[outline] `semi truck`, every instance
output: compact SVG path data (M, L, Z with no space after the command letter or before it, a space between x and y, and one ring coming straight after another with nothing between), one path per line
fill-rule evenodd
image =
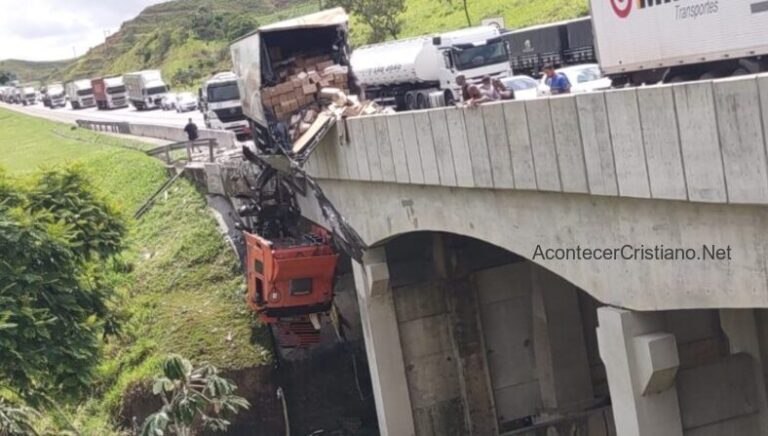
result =
M128 107L126 89L122 76L107 77L95 78L91 80L91 84L97 108L101 110Z
M42 99L44 106L53 109L60 107L65 107L66 103L66 97L64 87L61 83L54 83L49 85L48 85L41 90L43 95Z
M221 72L208 79L199 90L199 96L200 110L204 116L206 128L211 129L233 131L239 137L248 136L250 132L249 123L243 111L238 85L238 77L232 72Z
M126 74L123 77L128 99L136 110L141 110L159 108L163 99L169 92L168 87L164 81L159 70L143 70L145 71L134 72Z
M591 0L591 14L599 63L603 72L613 79L614 84L640 85L646 83L689 81L755 73L768 70L768 5L765 1L751 0L681 0L677 1L627 0Z
M463 74L469 82L477 81L484 76L499 77L511 75L508 47L497 26L479 26L431 36L424 36L363 46L353 51L350 61L352 70L366 98L385 104L393 105L399 109L419 109L449 105L461 99L459 86L456 82L456 77Z
M22 86L18 94L19 103L23 104L25 106L29 105L33 105L36 103L37 93L35 88L31 86Z
M238 78L238 84L243 113L248 118L256 146L262 151L276 153L280 150L309 149L329 130L334 121L329 117L321 117L325 122L320 125L313 124L310 136L305 136L298 147L289 139L287 129L277 127L310 106L317 105L318 89L324 87L323 83L330 83L330 79L321 77L321 68L327 64L348 68L348 16L342 8L333 8L304 16L263 26L232 43L231 50L234 72ZM346 74L334 74L335 85L347 89L351 87ZM305 85L309 94L304 93Z
M592 26L591 17L585 17L576 19L534 26L504 33L503 37L509 48L511 67L517 74L523 74L535 77L540 75L544 66L550 64L561 67L565 66L597 62Z
M72 108L74 110L91 107L95 106L95 101L90 80L84 79L66 83L65 88L66 96L69 101Z

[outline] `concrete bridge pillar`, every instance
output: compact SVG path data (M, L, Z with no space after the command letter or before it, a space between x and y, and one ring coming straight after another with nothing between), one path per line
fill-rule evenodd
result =
M683 429L675 381L679 364L675 335L663 332L664 323L662 315L658 312L652 313L635 312L611 307L600 307L598 311L598 321L597 336L600 355L605 365L616 426L617 434L623 436L683 436Z
M372 385L381 436L414 436L415 432L397 320L392 292L389 281L390 277L384 247L367 250L364 256L362 265L353 261L354 275Z

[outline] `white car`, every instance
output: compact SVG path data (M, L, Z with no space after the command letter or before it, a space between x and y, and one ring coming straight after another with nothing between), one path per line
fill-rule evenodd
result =
M162 110L172 110L176 108L177 99L177 95L173 93L168 93L161 101L160 106Z
M534 99L538 97L544 96L549 94L549 88L529 76L523 75L514 75L516 76L505 77L500 79L506 88L514 91L516 101L517 100L523 100Z
M556 72L564 74L568 79L571 84L571 93L587 92L610 89L612 85L612 79L603 76L598 64L583 64L581 65L569 66L556 70ZM541 84L547 88L546 81L546 74L541 80Z
M176 98L175 107L176 111L180 113L184 112L197 110L198 106L198 99L193 93L189 92L184 92L178 94Z

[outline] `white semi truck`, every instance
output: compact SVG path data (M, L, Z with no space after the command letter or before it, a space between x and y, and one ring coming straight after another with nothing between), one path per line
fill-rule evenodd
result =
M250 127L247 119L243 112L238 85L238 77L232 72L221 72L208 79L199 90L200 109L204 116L206 128L211 129L232 131L238 136L250 136Z
M168 93L168 87L164 81L159 70L146 70L137 72L128 73L123 76L123 80L126 88L128 98L130 102L137 110L152 109L160 107L162 100Z
M91 85L90 80L84 79L82 80L78 80L66 83L65 88L66 96L69 101L71 106L74 110L91 107L95 106L95 101Z
M456 83L456 77L463 74L469 82L477 81L484 76L499 77L511 75L508 47L496 26L479 26L431 36L424 36L364 46L353 51L350 61L352 70L366 98L407 110L449 105L461 99L460 88Z
M755 73L768 70L768 2L757 0L681 0L677 1L641 0L591 0L592 23L600 66L604 73L612 77L615 85L686 81Z
M31 86L25 86L20 88L19 96L20 102L25 106L29 105L33 105L36 103L37 95L35 88Z
M55 83L47 86L42 90L43 96L42 98L44 106L53 109L60 107L65 107L66 103L66 97L64 87L61 83Z

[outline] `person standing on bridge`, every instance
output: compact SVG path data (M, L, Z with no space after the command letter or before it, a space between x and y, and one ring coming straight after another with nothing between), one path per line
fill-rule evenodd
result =
M188 123L184 128L184 130L186 133L190 142L195 141L199 137L197 125L193 122L192 118L189 118ZM193 146L193 150L197 151L197 147Z
M544 67L544 71L546 78L545 83L550 89L550 93L554 95L570 93L571 89L571 84L566 75L562 73L556 72L554 67L552 64L548 64Z

